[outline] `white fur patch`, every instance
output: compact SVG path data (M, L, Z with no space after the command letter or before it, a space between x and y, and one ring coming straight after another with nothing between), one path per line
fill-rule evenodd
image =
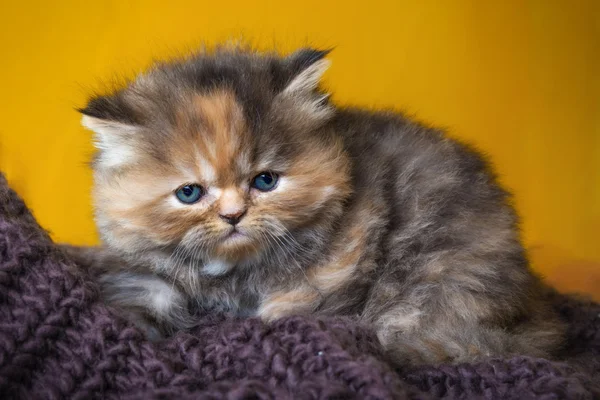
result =
M235 263L229 261L214 259L216 260L211 260L206 263L205 264L202 270L202 272L208 275L213 276L217 276L222 275L226 273L234 267Z
M170 313L173 308L181 307L182 303L182 295L171 284L156 276L131 273L124 272L108 277L112 281L110 285L116 292L111 296L111 300L121 304L137 305L145 307L158 316L164 316ZM141 288L142 292L138 295L132 298L130 293L134 293Z
M149 293L148 295L154 309L156 310L157 314L161 314L166 312L171 309L174 304L174 298L178 296L173 292L172 285L168 285L163 281L155 280L157 281L149 281L147 285Z
M115 147L109 150L105 150L101 155L99 160L101 165L108 168L116 167L127 163L131 163L136 160L136 155L135 151L128 146L124 145Z
M94 143L95 147L102 151L99 161L102 166L109 168L133 162L136 158L136 154L135 150L131 145L129 136L138 131L137 127L112 121L104 120L88 116L83 116L81 122L84 127L95 132Z
M198 153L196 157L199 166L202 179L205 184L213 183L217 178L216 172L214 168L209 161Z

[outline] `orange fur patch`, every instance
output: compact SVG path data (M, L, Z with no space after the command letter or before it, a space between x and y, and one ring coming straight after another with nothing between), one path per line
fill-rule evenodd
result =
M314 289L307 286L302 287L286 292L283 291L272 294L262 303L257 314L264 320L271 321L284 316L307 313L312 311L319 298L318 292Z
M312 268L307 272L309 280L317 287L326 292L332 291L340 287L351 278L364 254L367 229L365 225L357 224L351 228L349 233L346 237L347 242L347 246L340 247L337 251L334 252L326 264Z
M203 152L214 169L218 172L217 185L222 186L238 184L239 172L236 167L236 161L244 156L241 152L248 151L248 133L246 129L241 107L237 102L233 94L225 91L220 91L210 95L197 95L192 99L193 106L198 115L206 125L203 134L198 136L203 142Z
M372 214L372 205L364 204L361 208L360 212L354 216L354 221L343 236L339 240L326 263L314 267L307 271L309 282L321 291L325 293L333 291L340 288L347 282L352 279L354 275L360 269L363 273L369 266L374 265L373 260L361 263L366 255L366 249L368 241L368 236L373 223Z

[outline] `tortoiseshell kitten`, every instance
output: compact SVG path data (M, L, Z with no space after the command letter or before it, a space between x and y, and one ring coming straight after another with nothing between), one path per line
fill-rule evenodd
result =
M329 64L325 51L304 49L285 57L239 49L221 49L156 66L123 88L109 95L94 97L83 110L83 124L94 132L98 153L93 164L96 218L104 247L68 250L98 274L106 301L129 314L155 338L194 324L190 310L196 307L271 320L293 314L350 315L373 327L390 357L397 363L413 364L469 361L480 357L522 354L548 358L561 343L562 327L542 299L543 285L531 274L508 193L499 186L487 162L475 150L395 112L373 112L333 106L318 84Z

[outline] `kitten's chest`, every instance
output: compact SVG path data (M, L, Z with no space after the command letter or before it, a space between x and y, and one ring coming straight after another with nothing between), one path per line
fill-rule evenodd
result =
M190 299L191 306L200 310L223 313L239 316L255 316L260 302L260 295L261 289L248 280L244 281L235 276L227 276L229 277L209 278L200 278L198 282L193 285L187 285L186 291Z

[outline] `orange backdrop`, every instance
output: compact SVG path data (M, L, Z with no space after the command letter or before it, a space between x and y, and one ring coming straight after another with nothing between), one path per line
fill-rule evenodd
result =
M524 218L523 231L535 268L564 290L582 290L600 295L600 72L600 2L593 0L513 0L486 2L477 0L369 1L349 0L334 2L308 0L292 3L262 0L217 2L140 0L136 1L58 1L2 2L0 9L0 41L2 48L0 67L0 168L56 240L85 244L97 242L90 204L91 175L85 164L92 151L89 133L80 128L75 107L83 105L87 94L101 81L128 78L157 58L165 58L194 48L202 41L210 43L243 36L263 49L275 46L286 52L304 44L336 48L331 57L334 64L324 79L338 103L372 106L393 106L417 115L421 119L448 128L453 135L469 140L491 155L505 184L516 194L516 205Z

